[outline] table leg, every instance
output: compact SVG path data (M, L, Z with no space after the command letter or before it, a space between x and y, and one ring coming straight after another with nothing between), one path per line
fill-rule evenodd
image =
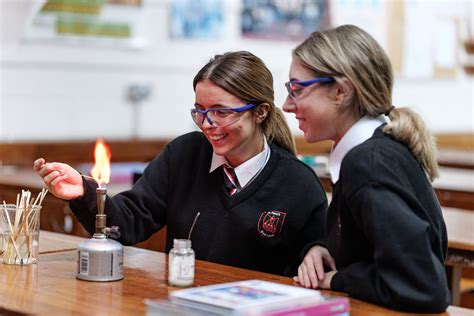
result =
M461 298L460 287L460 283L462 272L462 267L456 266L446 266L446 271L449 289L450 289L452 297L452 301L451 304L456 306L460 306Z

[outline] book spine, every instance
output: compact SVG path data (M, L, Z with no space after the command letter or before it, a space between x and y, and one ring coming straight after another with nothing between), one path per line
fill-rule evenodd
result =
M262 314L265 316L308 316L313 315L324 316L345 315L349 313L349 300L346 298L337 298L333 299L330 299L326 301L317 302L316 304L310 305L296 306L288 308L284 308L277 310L266 312Z

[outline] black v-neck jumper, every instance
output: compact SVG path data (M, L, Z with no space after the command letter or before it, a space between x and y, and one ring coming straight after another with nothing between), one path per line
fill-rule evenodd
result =
M309 247L316 244L326 245L325 225L327 206L326 195L315 173L292 154L275 144L270 144L271 154L266 166L253 181L233 196L229 196L225 190L221 167L209 174L213 148L201 132L192 132L173 140L146 168L143 175L131 189L106 200L107 225L116 225L120 227L122 235L119 241L126 245L133 245L148 238L162 227L167 225L166 253L172 248L174 238L187 238L192 223L197 213L201 212L191 236L192 244L197 259L282 275L292 276L296 274L297 268ZM70 202L71 209L86 229L93 234L96 209L95 182L85 180L85 193L83 197Z
M451 303L444 266L447 248L447 233L439 204L432 187L418 162L407 148L382 131L383 127L379 127L370 139L350 150L342 161L339 180L334 184L332 200L328 212L328 249L335 260L338 272L334 276L331 283L332 289L349 293L353 297L409 312L442 312Z

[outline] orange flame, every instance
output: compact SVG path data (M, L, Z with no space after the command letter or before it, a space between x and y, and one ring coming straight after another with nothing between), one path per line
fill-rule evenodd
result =
M103 187L109 182L111 173L110 162L111 154L109 148L100 137L96 142L95 148L94 150L95 164L91 172L92 177L99 183L99 187Z

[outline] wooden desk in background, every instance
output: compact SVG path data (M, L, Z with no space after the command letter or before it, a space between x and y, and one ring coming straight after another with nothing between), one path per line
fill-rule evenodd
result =
M467 150L445 149L440 149L438 153L438 162L440 166L456 168L467 169L474 169L474 150Z
M449 168L445 167L440 167L440 177L433 182L433 186L442 206L452 207L474 210L474 170L470 169Z
M154 299L165 299L169 292L176 289L167 285L167 256L162 253L131 247L125 247L124 268L125 280L107 283L82 281L75 278L77 267L77 252L68 250L47 253L46 249L57 249L62 240L66 248L82 239L69 236L61 236L41 231L42 237L40 247L42 253L37 264L23 266L1 265L0 274L0 306L5 314L10 311L43 315L142 315L146 314L145 298ZM201 261L196 261L195 286L200 286L249 279L258 279L287 284L294 284L290 278ZM351 316L390 315L405 315L401 313L355 299L350 299ZM472 310L450 306L446 312L438 315L472 315ZM345 296L342 292L322 291L327 295Z
M452 295L452 305L460 305L461 299L460 283L463 269L470 268L474 268L474 211L470 210L457 209L453 208L443 207L443 216L446 224L448 236L448 253L445 264L449 285Z

